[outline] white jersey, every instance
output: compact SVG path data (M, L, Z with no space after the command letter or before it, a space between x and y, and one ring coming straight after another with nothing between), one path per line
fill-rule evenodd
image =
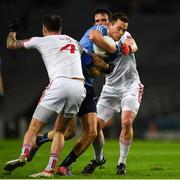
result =
M48 35L50 36L40 37L34 37L28 40L23 42L24 43L24 47L28 49L33 48L37 49L41 54L48 73L49 79L51 80L56 78L57 77L78 78L84 79L83 72L82 74L81 57L81 48L76 40L66 35Z
M106 75L106 85L112 86L113 87L117 89L125 90L130 88L131 87L132 89L132 85L134 86L141 84L140 80L136 67L136 61L135 56L132 52L132 54L125 56L119 56L115 61L114 59L113 63L115 66L113 72L110 74ZM125 32L124 34L117 44L120 46L128 36L131 36L129 32Z
M106 82L104 86L103 87L99 100L97 104L97 117L106 121L107 120L111 118L114 114L115 112L126 111L131 111L137 114L140 104L143 91L143 85L141 84L139 76L136 67L136 62L134 54L133 53L126 56L121 55L116 59L113 62L115 66L112 73L108 75L106 75ZM119 47L124 41L130 35L127 31L122 37L118 43Z

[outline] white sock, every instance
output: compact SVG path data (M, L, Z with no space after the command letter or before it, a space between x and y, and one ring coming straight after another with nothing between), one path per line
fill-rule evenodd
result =
M56 165L56 161L57 163L58 158L57 154L51 154L49 160L49 162L46 168L44 169L47 171L49 171L54 170L54 169Z
M118 165L121 163L126 164L126 162L127 156L131 146L132 140L128 141L122 139L121 138L119 143L120 145L120 157L119 158Z
M30 151L31 147L31 145L27 144L23 144L20 156L24 156L27 157Z
M104 141L104 137L101 139L97 139L93 142L94 154L94 159L98 162L100 162L103 158L103 149Z

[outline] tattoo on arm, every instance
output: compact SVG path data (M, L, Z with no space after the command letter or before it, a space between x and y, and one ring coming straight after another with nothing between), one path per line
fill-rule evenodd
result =
M23 41L25 40L17 40L15 36L16 35L14 35L10 33L7 38L7 47L11 49L17 49L25 47L24 46Z

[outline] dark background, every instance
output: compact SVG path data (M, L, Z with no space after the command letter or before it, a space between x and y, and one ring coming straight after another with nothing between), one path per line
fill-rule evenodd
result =
M1 67L5 91L4 103L0 106L0 137L18 137L22 135L25 129L27 123L30 119L33 112L35 102L37 102L41 92L47 84L48 81L46 71L42 60L38 52L31 50L10 50L6 49L6 39L8 32L8 25L14 17L19 17L22 28L18 35L19 38L28 38L34 36L41 36L41 21L43 16L47 14L58 14L62 17L63 23L63 33L72 36L79 41L84 33L93 23L92 14L96 8L109 8L112 12L121 11L127 14L130 20L129 27L129 31L135 39L138 45L139 51L136 53L137 65L141 80L145 87L141 106L137 117L134 124L135 128L135 137L140 138L180 138L180 83L179 79L180 75L180 59L179 55L180 49L180 0L174 0L103 0L48 0L44 1L40 0L0 0L0 55L2 59L2 67ZM110 132L109 137L116 137L119 133L119 126L116 125L119 123L119 115L116 115L112 127L105 132ZM96 91L99 96L105 78L101 77L96 80Z

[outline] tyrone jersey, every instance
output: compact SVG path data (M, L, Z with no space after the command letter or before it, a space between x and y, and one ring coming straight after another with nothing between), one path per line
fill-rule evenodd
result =
M30 39L23 42L25 48L30 49L30 48L34 48L38 50L41 54L48 73L49 79L51 80L56 78L57 77L77 78L81 78L84 79L83 72L82 74L81 57L81 48L76 40L66 35L48 35L50 36L40 37L34 37Z
M134 53L132 53L126 56L120 55L119 56L119 57L113 61L113 63L115 66L112 73L107 75L106 76L106 85L112 86L116 88L116 89L120 89L124 90L130 88L141 85L140 79L136 67L136 61ZM118 42L117 41L119 48L120 46L128 36L131 36L129 32L125 32L124 34Z

